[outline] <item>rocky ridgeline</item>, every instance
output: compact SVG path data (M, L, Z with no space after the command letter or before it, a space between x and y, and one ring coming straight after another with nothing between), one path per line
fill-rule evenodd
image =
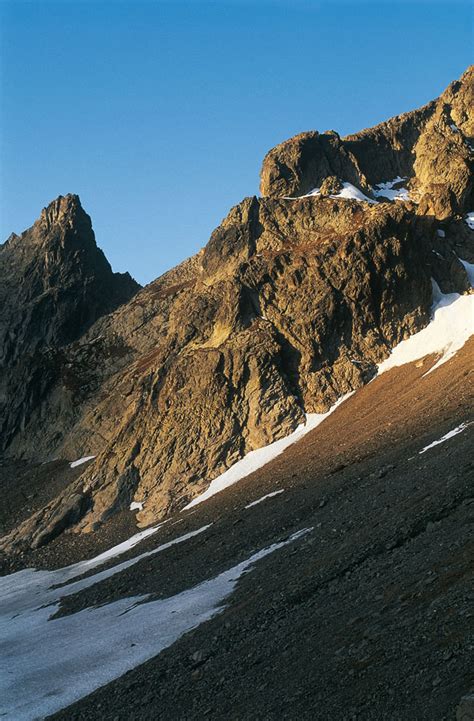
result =
M434 102L342 140L336 133L303 133L272 149L263 161L260 198L247 198L232 209L201 252L141 290L129 276L115 275L96 245L89 220L75 195L53 201L31 229L0 247L3 292L0 327L3 339L1 409L3 454L37 463L58 456L71 459L95 453L97 458L67 490L3 539L4 550L41 546L71 525L77 531L91 531L134 499L145 504L137 519L143 526L184 505L215 477L248 452L290 433L309 412L325 412L340 396L365 384L393 346L428 323L434 277L444 292L467 292L469 285L460 257L474 263L474 235L463 219L473 209L474 71L472 67ZM402 177L410 198L391 202L374 190ZM340 195L346 182L369 199L363 202Z

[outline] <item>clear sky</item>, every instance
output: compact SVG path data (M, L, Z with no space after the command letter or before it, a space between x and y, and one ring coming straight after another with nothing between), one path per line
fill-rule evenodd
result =
M472 4L466 0L318 0L63 0L59 2L14 0L0 0L1 28L1 91L0 130L1 189L0 242L31 225L43 207L60 194L78 193L93 222L96 237L115 270L128 270L144 284L202 247L228 210L245 196L258 193L258 174L263 156L271 147L299 131L336 129L341 134L353 132L420 105L437 96L451 80L459 76L472 60Z

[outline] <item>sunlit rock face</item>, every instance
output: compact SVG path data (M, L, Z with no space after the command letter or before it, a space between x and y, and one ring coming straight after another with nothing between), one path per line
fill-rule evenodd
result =
M446 219L454 213L469 212L474 205L473 156L474 123L472 110L474 102L474 71L471 66L459 80L452 83L438 99L417 110L397 116L372 128L341 138L333 131L320 134L316 132L302 133L282 143L268 153L263 162L261 173L261 195L275 197L303 195L320 186L330 176L335 176L340 182L347 181L367 193L378 184L399 177L406 179L413 198L421 204L424 215L429 212L440 219Z
M139 501L138 523L145 525L186 504L204 490L212 480L247 453L288 435L311 413L324 413L342 396L367 382L394 346L429 323L433 277L443 293L469 291L465 262L474 262L474 234L464 217L474 209L472 185L472 72L471 68L434 103L342 140L336 133L304 133L276 147L263 160L261 198L246 198L230 211L202 251L139 291L129 276L116 276L96 246L89 219L74 195L53 202L30 230L1 247L8 299L8 329L1 394L4 454L39 461L54 457L73 459L93 455L97 458L59 495L1 541L5 549L42 545L72 525L78 531L93 531L117 511Z

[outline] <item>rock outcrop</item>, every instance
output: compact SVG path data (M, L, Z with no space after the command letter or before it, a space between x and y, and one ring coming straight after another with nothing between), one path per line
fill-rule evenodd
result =
M34 225L19 236L13 234L0 248L0 355L0 363L5 365L28 353L33 353L42 348L63 346L77 339L99 318L126 302L138 291L139 285L127 274L113 273L103 253L96 245L90 218L82 208L77 194L58 198L45 209Z
M98 319L130 300L140 287L128 274L113 273L108 261L96 244L90 218L82 208L77 194L58 198L45 209L34 225L19 236L13 234L0 248L0 451L9 446L14 437L26 430L30 424L30 416L41 404L58 374L70 375L63 349L83 335Z
M304 133L275 148L265 158L262 171L262 198L247 198L232 209L201 252L138 292L130 278L115 277L94 243L89 220L73 195L52 204L31 231L1 247L11 267L27 267L33 252L38 272L25 300L19 304L29 323L35 325L28 299L34 297L33 309L54 301L55 313L48 311L34 332L10 326L7 381L3 393L4 418L3 443L5 455L39 462L54 457L71 459L92 454L98 456L64 492L2 540L4 550L42 545L71 525L78 531L93 531L116 511L127 507L133 499L144 504L137 521L143 526L182 506L244 454L290 433L309 413L326 411L338 398L367 382L393 346L429 322L433 277L444 292L469 290L467 274L458 257L474 262L474 235L462 218L473 202L471 134L473 69L428 106L342 140L334 133ZM411 199L393 201L372 191L399 176L407 177ZM372 203L340 196L344 182L364 192ZM35 361L14 365L27 352ZM45 272L50 280L46 289L39 282ZM104 275L96 294L99 264ZM71 292L49 291L49 287L75 289ZM318 186L322 190L316 195L304 196Z
M374 127L343 138L333 131L320 134L316 132L303 133L282 143L268 153L263 162L261 173L261 194L270 197L301 196L320 186L328 176L335 176L341 182L348 182L369 194L375 186L398 177L406 179L414 198L422 204L424 214L429 213L443 220L456 213L466 213L474 208L473 161L474 125L472 109L474 105L474 67L470 67L459 81L453 82L439 98L420 109L397 116Z

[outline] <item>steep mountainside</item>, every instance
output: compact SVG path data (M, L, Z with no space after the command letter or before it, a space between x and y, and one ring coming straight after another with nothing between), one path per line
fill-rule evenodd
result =
M0 360L5 365L28 353L50 346L63 346L77 339L100 317L115 310L118 306L130 300L140 287L128 274L113 273L103 253L96 245L90 218L81 207L78 196L71 195L59 198L43 210L37 222L20 236L13 234L0 248L1 295L0 310Z
M59 198L42 211L40 218L34 225L19 236L12 234L0 249L0 450L10 446L12 439L23 433L28 434L32 416L41 407L59 376L65 380L68 371L63 362L63 349L84 334L98 319L132 298L140 287L128 274L113 273L103 253L96 245L90 217L84 212L76 195ZM34 449L34 439L29 448ZM41 422L37 430L41 433Z
M413 198L420 203L420 212L433 214L440 220L474 207L474 184L472 170L472 145L474 138L474 71L471 66L459 81L453 82L439 98L420 109L397 116L375 127L342 139L333 131L321 134L315 132L303 133L281 144L269 152L264 160L261 177L261 193L274 197L301 195L321 186L332 175L340 181L348 181L369 194L374 187L397 177L406 180Z
M5 719L32 721L46 716L67 721L224 720L397 721L470 721L474 712L472 621L474 495L473 491L473 338L452 358L434 370L435 355L385 372L341 404L321 425L263 467L193 509L172 514L167 523L138 534L123 526L132 515L124 510L93 534L65 534L24 557L11 557L9 570L31 567L0 579L0 631L6 673L0 674L0 712ZM35 469L41 483L58 471L58 462ZM76 471L63 464L63 474Z
M463 261L474 262L474 233L464 219L474 208L473 154L474 130L473 103L474 69L470 69L431 104L341 140L336 133L304 133L278 146L265 157L261 175L261 198L246 198L230 212L201 252L137 293L131 278L114 276L94 242L89 220L75 195L53 202L31 230L1 247L8 282L19 286L18 273L32 278L16 307L11 286L5 323L11 349L4 356L2 448L6 458L38 463L55 458L97 457L54 498L6 535L1 544L5 551L42 546L73 524L76 531L92 531L133 500L143 505L137 520L143 526L184 505L241 456L293 431L309 412L324 412L343 395L365 384L396 344L428 323L432 301L432 277L443 292L467 292L470 286ZM22 317L20 332L10 319Z

